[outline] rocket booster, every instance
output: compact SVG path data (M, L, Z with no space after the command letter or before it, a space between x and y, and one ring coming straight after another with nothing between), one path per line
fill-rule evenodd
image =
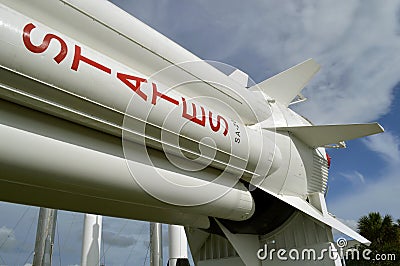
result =
M0 33L1 97L6 100L121 138L124 157L128 171L117 169L122 166L121 159L50 139L3 125L2 132L10 141L2 154L16 145L26 143L25 147L19 147L2 159L8 162L4 170L14 175L17 181L30 186L46 187L71 193L78 191L80 195L86 195L153 207L181 211L185 210L196 215L211 216L235 220L244 220L250 217L255 209L251 194L237 181L241 178L266 177L280 167L280 150L275 146L273 133L244 125L248 120L234 108L222 102L215 106L218 111L208 105L207 97L196 98L182 92L214 85L218 90L219 83L210 80L176 77L176 73L186 73L183 69L194 66L176 65L152 75L145 75L97 51L95 47L90 47L12 9L1 4L0 9ZM54 166L68 160L75 152L85 163L66 164L55 171ZM266 118L271 115L267 103L262 111L255 109L255 116ZM13 116L10 106L4 103L2 113ZM56 181L52 176L60 175L65 179L61 182ZM92 207L82 205L82 211L93 211ZM1 200L19 201L11 195ZM107 180L107 173L119 178ZM29 121L30 125L39 127L38 122ZM111 215L127 217L125 212ZM27 170L33 178L23 177ZM139 217L143 219L158 220L153 217ZM32 203L43 204L43 198ZM38 149L34 152L28 150L34 146ZM245 102L250 103L255 100L246 98ZM29 147L27 140L36 145ZM50 129L44 134L52 135ZM9 175L7 182L13 181ZM95 161L102 165L96 167ZM31 203L28 198L24 203ZM97 207L96 212L103 211Z
M163 83L155 79L161 75L157 73L152 77L148 77L105 56L88 47L28 18L2 9L2 49L0 53L3 68L41 82L49 87L49 91L29 90L31 96L61 107L61 113L68 111L92 121L100 130L117 134L122 131L126 140L131 140L162 149L166 152L178 155L184 154L201 162L210 163L218 168L237 173L264 176L279 167L279 151L273 142L273 135L246 127L240 120L240 114L233 118L217 112L192 98L179 93L179 87L199 83L199 79L182 81L173 88L166 87ZM265 113L270 113L269 107L265 105ZM55 94L57 99L48 98ZM174 71L167 68L166 73ZM226 109L232 109L229 105Z

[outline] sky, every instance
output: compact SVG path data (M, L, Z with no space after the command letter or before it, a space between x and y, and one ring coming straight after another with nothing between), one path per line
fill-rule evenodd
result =
M238 0L200 1L113 0L112 2L203 59L218 61L231 65L247 73L255 82L259 82L309 58L314 58L321 66L321 70L302 92L309 100L292 108L317 124L378 122L387 130L383 134L347 142L347 148L327 150L332 159L327 200L328 210L354 229L360 217L374 211L391 215L396 219L400 219L398 191L400 191L400 127L399 123L400 99L400 1L344 0L338 1L298 0L288 1L272 0L243 2ZM38 212L38 208L5 203L0 203L0 265L22 265L31 262ZM142 265L145 259L148 242L148 223L105 217L103 234L106 265ZM83 214L59 211L57 234L60 244L56 246L54 265L76 265L80 263L80 245L83 223Z

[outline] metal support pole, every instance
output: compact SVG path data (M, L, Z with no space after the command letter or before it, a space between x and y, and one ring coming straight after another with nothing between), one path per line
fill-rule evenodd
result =
M187 246L188 245L186 236L185 231L183 226L173 225L169 225L168 229L169 239L169 257L168 266L189 266Z
M38 266L51 266L55 232L56 226L57 214L57 210L46 208L40 208L38 222L36 238L35 246L35 250L33 262L33 265Z
M161 266L163 265L162 244L162 224L160 223L150 223L150 266Z
M83 236L82 249L81 266L93 266L100 265L100 258L101 250L100 252L101 245L102 215L85 214L84 221Z

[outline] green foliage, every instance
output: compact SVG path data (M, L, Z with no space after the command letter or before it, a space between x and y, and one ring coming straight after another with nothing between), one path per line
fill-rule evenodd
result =
M360 234L371 241L371 245L369 246L362 245L359 247L360 253L366 249L373 251L369 256L372 259L368 261L361 259L359 261L351 260L346 261L346 265L350 266L355 265L370 265L389 266L400 265L400 218L395 224L391 215L386 215L383 217L377 212L373 212L365 216L361 217L358 222L358 230ZM396 260L380 260L380 261L373 259L382 256L395 256Z

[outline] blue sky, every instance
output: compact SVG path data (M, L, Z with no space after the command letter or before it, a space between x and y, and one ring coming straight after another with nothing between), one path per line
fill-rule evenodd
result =
M275 0L243 2L238 0L196 1L112 0L117 5L203 59L219 61L236 67L249 74L254 81L259 82L304 60L312 57L323 67L302 93L310 100L295 106L295 110L319 124L370 122L378 121L387 131L380 135L347 142L348 149L328 150L333 159L327 200L329 210L354 228L357 219L371 211L379 211L383 214L391 214L396 220L400 218L398 191L400 191L400 175L398 169L400 165L400 127L399 122L400 100L400 1L365 1L361 0L339 1L298 0L288 1ZM8 238L0 251L0 264L23 265L33 248L38 208L9 204L0 204L0 245ZM110 265L124 265L129 255L142 265L147 246L147 224L106 217L104 221L106 261ZM61 244L61 265L80 264L80 238L83 220L83 215L60 211L58 233ZM56 250L55 265L59 265L60 258Z

